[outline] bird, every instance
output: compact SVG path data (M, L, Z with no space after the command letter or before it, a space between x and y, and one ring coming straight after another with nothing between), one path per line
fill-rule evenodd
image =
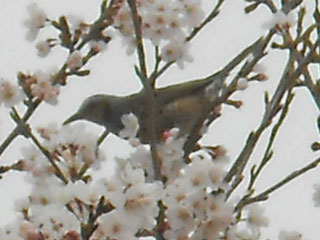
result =
M156 140L160 142L164 132L174 128L179 128L179 136L187 136L190 132L206 108L212 101L215 95L217 95L222 86L222 80L218 74L213 74L205 78L159 88L155 88L154 93L154 99L156 108L155 127ZM101 94L92 95L85 99L76 112L64 121L62 125L66 125L78 120L86 120L105 127L107 131L119 136L120 131L124 128L121 117L126 114L132 113L137 117L139 124L139 128L137 135L141 143L146 144L151 142L147 128L148 121L147 119L146 104L145 89L142 89L140 92L125 96Z

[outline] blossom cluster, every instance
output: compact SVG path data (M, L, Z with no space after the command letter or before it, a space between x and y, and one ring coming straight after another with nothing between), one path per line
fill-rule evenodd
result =
M143 38L150 40L154 46L161 46L161 58L166 62L176 61L180 67L183 67L183 62L192 60L188 52L188 48L185 40L191 32L194 27L198 26L204 17L204 13L201 7L201 0L196 0L139 0L137 3L139 16L141 17L141 29ZM114 22L113 26L120 31L128 45L128 51L132 53L135 48L135 44L134 29L132 20L131 11L126 1L118 1L121 3L121 7L117 14L114 18Z
M233 211L234 208L232 202L227 202L224 190L221 176L224 176L221 166L214 164L211 159L205 157L201 155L192 160L192 162L184 167L181 171L179 175L171 184L167 186L164 202L167 207L167 215L169 227L165 234L166 239L188 239L188 235L192 239L217 239L222 236L228 227L234 222Z
M162 229L165 239L180 239L199 240L203 239L254 240L260 239L261 227L268 227L268 220L263 214L263 208L256 204L244 209L244 221L238 222L235 217L234 207L236 202L227 198L227 193L230 189L229 185L223 181L226 173L224 168L228 160L225 150L220 147L215 147L216 153L214 158L204 149L193 153L189 163L183 161L183 143L185 139L178 136L178 129L171 129L162 144L158 146L163 165L161 171L167 180L163 182L155 180L152 165L152 160L149 147L141 144L133 144L134 152L126 158L116 158L116 168L112 176L93 181L83 169L84 164L98 170L104 158L102 152L96 145L97 138L90 133L84 130L83 125L71 126L67 126L60 129L53 126L38 128L39 133L43 139L42 145L47 149L68 181L64 184L55 177L55 170L40 152L34 148L23 149L23 168L28 174L27 178L32 185L31 193L27 200L17 201L16 208L22 215L14 224L5 226L0 232L0 239L46 239L81 240L83 232L83 225L95 226L90 239L102 240L107 238L120 240L133 239L139 239L139 233L146 232L151 237L157 224L163 224ZM127 136L134 138L137 131L137 120L131 113L122 118L125 127L124 131ZM300 233L283 231L278 235L281 240L297 240L301 237ZM160 223L156 220L161 210L164 217L164 222ZM93 214L97 214L95 219L90 223Z
M22 102L26 98L26 94L30 99L37 98L46 102L52 105L56 104L58 100L57 98L60 92L59 85L53 83L51 74L41 71L36 71L34 74L30 75L19 73L18 77L19 81L19 85L17 85L8 80L0 79L0 105L3 103L6 107L10 108Z
M107 236L117 239L136 239L135 234L141 229L147 229L152 230L156 223L155 219L158 213L157 203L162 195L162 183L157 181L152 183L146 182L143 170L133 168L129 162L119 162L117 169L112 177L93 181L82 173L84 164L93 169L98 169L101 162L104 158L102 152L96 148L97 139L81 126L75 128L65 127L59 130L52 126L38 129L45 142L41 143L49 152L68 181L67 185L54 176L55 170L40 152L36 148L23 149L23 169L30 174L26 177L32 185L32 190L28 200L18 201L16 208L22 213L22 217L17 220L14 225L9 225L0 230L0 239L43 239L76 239L80 239L81 233L80 227L89 221L90 212L102 204L104 210L94 223L99 226L94 233L93 239L103 239Z
M163 194L163 185L160 181L146 182L145 174L142 169L133 168L130 162L118 159L118 165L114 177L104 183L108 192L106 196L112 203L115 208L112 212L101 216L98 220L99 225L96 231L93 235L93 239L103 239L107 236L113 239L140 239L135 235L141 230L147 230L152 231L156 224L156 218L159 212L158 203Z
M109 179L102 179L96 182L85 183L80 181L70 182L66 185L60 183L49 177L34 184L28 201L20 201L16 203L16 209L22 213L25 219L20 218L12 225L7 225L0 233L1 239L42 239L41 236L45 239L62 239L66 240L71 239L81 240L81 226L89 222L89 217L93 210L97 208L103 204L105 211L97 218L95 223L98 227L90 239L102 240L107 236L113 239L137 239L134 234L140 229L152 229L155 224L155 218L158 212L157 201L161 195L161 182L150 183L146 183L143 176L139 170L135 170L127 166L125 172L120 179L116 174Z
M164 140L158 147L158 152L162 162L161 167L161 173L166 179L165 185L163 186L161 199L166 209L165 213L166 219L166 228L164 233L165 239L218 239L235 220L233 214L234 207L232 202L225 202L226 197L225 193L228 189L227 184L224 184L222 179L225 175L223 168L227 157L223 154L218 157L214 163L208 154L200 151L193 156L189 165L184 160L184 155L183 146L185 142L185 138L179 136L179 129L174 128L168 131ZM127 166L128 162L134 168L144 172L147 177L146 179L149 183L154 181L154 173L150 151L147 146L138 145L128 159L118 159L118 163L123 163L123 166ZM135 128L127 128L132 124L127 124L126 130Z
M138 14L141 21L141 30L143 38L151 41L154 46L160 47L161 53L161 59L165 62L176 62L180 68L184 68L184 61L192 62L192 58L189 52L189 45L186 40L194 28L198 26L204 18L205 14L201 6L201 0L140 0L135 2L137 3ZM113 1L114 9L109 21L114 30L119 32L127 46L127 53L130 54L134 52L136 48L136 43L134 27L131 10L127 2L123 0ZM39 8L37 4L29 4L28 10L29 14L29 18L25 21L25 25L28 29L27 40L35 40L40 29L44 27L50 22L44 11ZM111 38L112 34L109 34L110 30L106 30L95 39L93 35L91 41L91 49L95 52L100 52ZM50 38L46 40L38 42L36 46L39 57L44 57L48 55L52 48L59 43L56 39ZM86 24L82 21L72 27L67 26L69 31L73 31L74 43L78 41L80 37L89 34L89 26L94 26L91 24ZM61 46L67 45L62 38Z
M57 98L60 92L60 88L58 84L54 84L53 81L53 75L49 74L40 70L33 73L35 74L29 75L21 73L20 73L18 77L19 79L19 83L22 87L25 93L31 98L37 98L44 101L49 104L54 105L56 104L58 100Z
M72 128L69 126L65 126L59 130L53 126L44 128L38 128L38 131L41 135L44 140L43 145L50 152L52 157L61 162L61 168L72 177L74 176L71 174L78 174L84 166L99 170L101 166L101 162L105 160L105 157L102 151L97 146L97 137L89 131L81 124Z

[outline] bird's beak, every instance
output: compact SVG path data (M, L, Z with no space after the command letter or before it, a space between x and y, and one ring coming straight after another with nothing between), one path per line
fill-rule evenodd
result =
M76 113L74 114L67 119L63 122L63 125L66 125L72 122L80 119L80 115Z

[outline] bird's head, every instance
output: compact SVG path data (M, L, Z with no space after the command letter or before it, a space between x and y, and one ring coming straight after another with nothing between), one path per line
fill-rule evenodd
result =
M100 125L106 125L106 116L110 111L112 102L113 102L112 96L105 95L99 94L101 95L94 95L89 97L84 101L76 112L63 122L63 126L64 125L68 124L77 120L87 120L96 123Z

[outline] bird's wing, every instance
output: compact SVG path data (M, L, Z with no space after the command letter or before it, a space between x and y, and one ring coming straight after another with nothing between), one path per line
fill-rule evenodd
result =
M171 102L176 100L177 99L186 97L192 95L200 94L204 94L204 92L207 86L208 86L213 82L218 79L217 75L212 75L208 77L203 79L195 80L188 82L178 84L156 89L155 93L156 97L157 104L163 105Z

